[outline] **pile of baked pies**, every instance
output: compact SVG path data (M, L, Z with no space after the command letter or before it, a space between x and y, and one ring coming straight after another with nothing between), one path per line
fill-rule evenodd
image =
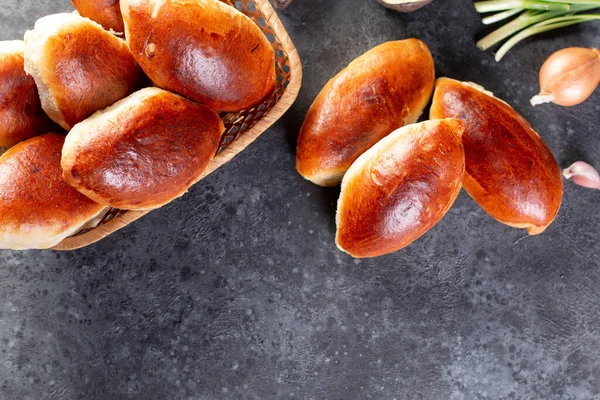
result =
M200 177L217 151L224 126L217 112L234 112L255 107L273 94L276 84L274 51L261 29L243 14L223 1L211 0L73 0L78 12L50 15L38 20L22 41L0 42L0 147L8 149L0 158L0 248L22 249L51 247L86 227L94 225L111 208L126 210L147 210L157 208L184 194ZM297 148L297 169L302 176L322 186L341 185L337 216L336 244L354 257L372 257L390 253L411 243L439 222L452 205L462 187L496 220L538 235L555 219L561 203L563 187L560 168L543 140L514 109L476 84L441 78L435 81L434 63L428 47L416 38L381 44L358 58L328 82L312 105L301 128ZM415 123L434 95L428 122Z
M159 207L180 196L197 181L217 151L224 126L217 112L233 112L252 108L271 96L276 86L275 53L260 28L246 16L231 6L216 0L123 0L119 2L102 0L73 0L78 12L50 15L39 19L32 30L25 32L24 41L0 41L0 147L7 149L0 159L0 248L23 249L51 247L85 227L93 225L111 208L127 210L146 210Z
M453 204L462 186L491 217L512 227L527 229L529 234L540 234L556 218L562 200L563 183L560 169L548 147L527 121L507 104L476 84L441 78L436 81L432 55L424 43L415 39L380 44L355 60L326 84L309 110L300 133L297 146L297 170L304 177L321 186L341 185L336 220L337 229L336 242L339 248L355 257L375 257L401 249L418 238L439 222ZM415 123L434 94L429 121Z

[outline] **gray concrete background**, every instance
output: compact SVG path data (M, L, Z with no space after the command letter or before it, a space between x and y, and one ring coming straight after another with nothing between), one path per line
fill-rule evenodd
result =
M407 249L379 259L356 261L336 250L334 243L334 213L338 189L321 189L302 179L294 170L294 145L304 114L325 81L359 54L384 41L415 36L428 42L434 56L438 75L479 82L513 105L541 132L563 168L578 159L600 166L600 90L584 105L568 109L550 105L532 109L527 102L537 90L537 71L549 53L566 46L599 46L600 23L570 28L520 44L500 65L474 47L474 39L484 32L470 0L439 0L415 14L403 15L383 9L373 0L296 0L280 16L298 48L304 64L305 81L297 102L286 116L234 160L194 187L189 194L95 245L69 254L49 251L0 252L0 399L340 399L600 399L600 245L600 193L566 183L564 201L559 217L543 235L532 237L492 220L463 192L442 222ZM3 0L0 9L0 39L18 39L42 15L71 9L69 1Z

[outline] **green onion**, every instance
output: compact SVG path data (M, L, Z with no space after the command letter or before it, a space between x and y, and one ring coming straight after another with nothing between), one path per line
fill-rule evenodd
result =
M490 0L488 1L475 2L475 8L479 13L483 13L496 11L509 10L515 8L538 10L553 10L570 11L570 5L566 3L556 3L544 1L514 0Z
M520 8L516 8L514 9L505 11L486 17L482 18L482 22L486 25L490 25L511 17L512 16L517 14L523 11L524 10Z
M586 13L592 10L600 8L600 0L572 0L568 1L556 0L488 0L475 2L475 8L480 13L493 13L482 18L482 22L487 25L495 24L517 15L517 17L501 26L477 42L477 47L483 51L507 39L508 39L499 49L495 56L496 61L500 61L511 48L524 39L537 34L572 25L600 19L600 13Z

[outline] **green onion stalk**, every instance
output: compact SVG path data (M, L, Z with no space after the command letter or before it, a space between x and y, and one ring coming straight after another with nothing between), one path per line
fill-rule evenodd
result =
M568 26L590 21L600 20L600 0L572 0L568 1L556 0L486 0L475 2L475 7L478 12L487 15L482 18L482 22L487 25L495 24L516 16L517 17L504 24L477 42L477 47L482 50L486 50L495 45L507 39L500 47L495 55L496 61L500 61L510 49L523 40L534 35Z

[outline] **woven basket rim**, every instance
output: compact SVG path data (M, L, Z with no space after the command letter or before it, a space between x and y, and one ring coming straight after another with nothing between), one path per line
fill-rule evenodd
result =
M233 142L213 159L202 175L201 180L220 167L228 162L236 155L242 151L253 142L285 113L295 101L300 89L302 78L302 67L298 52L271 4L266 0L252 0L276 34L288 57L291 70L291 76L289 82L277 104L259 119L254 126ZM106 237L147 214L153 210L130 211L99 226L83 234L67 238L51 249L61 251L74 250L88 246Z

